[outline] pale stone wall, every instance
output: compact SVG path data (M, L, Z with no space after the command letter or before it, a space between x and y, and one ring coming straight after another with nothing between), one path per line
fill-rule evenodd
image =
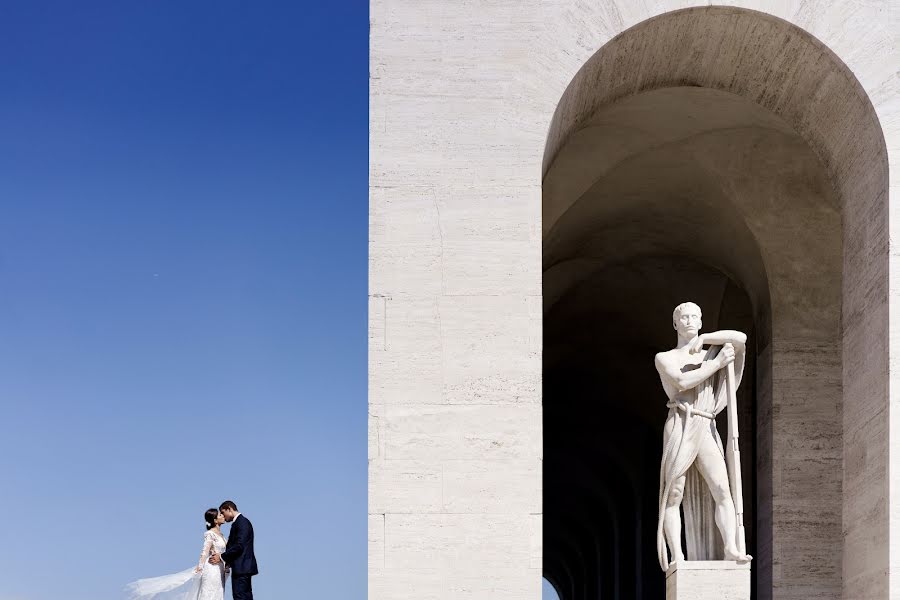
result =
M504 46L492 38L510 25L498 20L513 8L512 2L495 15L494 32L476 33L480 19L460 5L410 2L397 5L372 4L370 223L370 407L369 595L370 599L503 599L539 598L541 586L541 374L540 161L544 133L525 138L509 112L527 110L500 92L517 64L497 55L486 65L481 58ZM543 119L535 109L524 120L533 125ZM485 71L477 75L470 65L480 61ZM531 160L513 156L526 147Z
M370 434L369 570L370 598L539 598L541 565L540 396L541 354L541 166L554 112L571 80L596 51L625 29L665 12L706 3L678 2L503 0L488 2L374 0L371 7L370 157ZM900 278L891 276L888 306L886 272L897 273L895 251L887 264L885 155L894 167L898 148L897 9L895 2L756 1L734 4L774 15L811 33L846 64L861 86L855 97L830 97L828 91L845 89L831 72L780 97L760 96L755 100L786 117L820 157L843 201L855 199L844 216L843 381L843 598L900 598L900 444L889 442L900 429L896 357L900 355ZM774 523L773 582L777 597L803 597L804 587L789 587L797 569L814 569L816 556L794 532L798 545L776 546L797 522ZM781 347L774 350L773 412L779 412L779 384L818 377L835 364L835 348L822 347L821 372L779 363ZM815 495L818 482L799 482L794 462L773 457L772 495L799 483L792 493ZM797 450L786 445L792 433L803 433L804 416L785 405L789 415L769 428L775 453ZM802 74L796 55L780 56L778 71L786 82ZM790 120L789 107L803 105L804 93L825 112ZM899 240L900 214L891 209L889 234ZM886 146L872 145L880 124ZM550 149L565 140L550 133ZM891 173L890 191L896 194L897 176ZM864 110L870 100L877 121ZM816 452L812 439L801 451Z

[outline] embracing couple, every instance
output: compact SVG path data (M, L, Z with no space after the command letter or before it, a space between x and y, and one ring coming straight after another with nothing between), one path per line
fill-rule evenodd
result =
M127 586L133 600L224 600L225 584L230 574L233 600L253 600L251 578L258 573L254 550L254 534L251 522L239 512L235 503L229 500L222 503L218 509L210 508L205 512L206 532L198 566L175 574L136 581ZM232 524L227 541L219 527L226 522Z
M224 596L224 585L228 571L231 575L233 600L253 600L251 578L258 573L253 544L254 537L252 523L239 512L235 503L229 500L222 503L218 510L211 508L205 514L207 529L199 563L195 570L201 576L198 600L222 600ZM225 522L232 523L227 542L221 532L220 525Z

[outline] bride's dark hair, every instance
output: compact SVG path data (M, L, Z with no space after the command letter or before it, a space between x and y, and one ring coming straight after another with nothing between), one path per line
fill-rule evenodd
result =
M204 517L205 517L206 525L207 530L210 530L216 526L215 522L220 512L215 508L211 508L206 511Z

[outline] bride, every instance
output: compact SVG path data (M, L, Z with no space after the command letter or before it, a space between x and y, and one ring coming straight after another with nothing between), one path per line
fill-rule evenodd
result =
M197 566L175 574L139 580L129 584L126 588L130 595L130 600L225 600L225 582L229 572L223 563L211 564L207 561L211 553L221 554L226 549L226 541L219 527L225 522L223 516L216 508L210 508L205 512L206 530L202 551Z

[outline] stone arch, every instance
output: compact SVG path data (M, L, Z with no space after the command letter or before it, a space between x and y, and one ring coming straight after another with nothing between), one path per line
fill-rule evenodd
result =
M900 147L896 71L896 15L887 2L725 0L729 3L772 13L709 6L704 0L606 0L560 3L532 0L470 4L375 0L372 6L370 67L369 460L369 589L371 598L487 596L499 588L518 598L537 598L542 560L541 453L542 418L561 395L541 397L542 263L539 253L542 183L545 201L559 152L574 146L587 121L629 101L651 100L650 93L720 93L706 98L719 106L732 96L775 117L770 128L754 126L764 146L777 138L800 146L801 172L811 155L825 177L814 178L834 201L841 236L839 306L839 335L828 344L785 344L786 309L798 300L787 293L791 273L749 223L719 166L699 161L681 163L706 182L704 198L744 220L759 251L767 286L753 285L745 275L721 270L734 261L660 263L674 252L670 241L655 256L632 255L628 269L654 276L677 268L706 284L711 304L727 306L743 296L760 339L770 330L769 372L756 393L773 390L769 427L756 433L773 451L756 463L769 480L757 482L758 495L782 502L773 511L772 576L768 591L781 598L834 597L885 597L897 589L900 553L888 551L900 538L900 479L900 444L889 445L891 433L900 429L889 362L900 340L896 310L900 279L888 280L889 267L896 268L896 250L889 257L887 167ZM801 518L821 508L793 507L789 500L839 462L845 468L824 487L827 543L838 537L838 564L809 560L802 529L822 533ZM548 271L560 288L582 295L599 283L622 277L622 264L580 264L571 259ZM830 369L806 370L784 359L805 348L832 361ZM801 424L806 417L834 425L828 436L811 437ZM543 218L544 234L559 226L567 206ZM826 418L821 403L803 403L804 389L835 408ZM611 174L620 178L651 155L623 163ZM552 299L552 311L562 310L574 297L567 292ZM719 134L703 133L695 142L709 149ZM604 184L584 180L585 188L602 195ZM797 319L801 335L815 319ZM827 465L807 461L824 450ZM755 302L750 295L769 288L767 313L764 293ZM546 363L553 361L553 346L544 344ZM640 440L641 453L652 450L650 438ZM583 247L601 249L596 235ZM808 587L797 572L816 578ZM900 238L895 214L889 228ZM837 382L820 375L840 371ZM625 224L627 213L611 215Z
M561 587L557 579L550 577L545 577L546 582L552 589L552 591L547 593L555 594L557 599L560 597L559 589ZM546 597L546 594L543 596Z
M866 93L849 69L826 46L795 25L765 13L733 8L703 6L655 16L615 36L586 62L561 97L552 121L543 158L543 216L545 340L545 428L555 385L548 373L557 357L552 330L565 320L579 324L598 289L629 285L637 299L641 281L673 284L673 272L709 289L706 297L715 298L719 285L722 300L715 310L735 310L724 299L746 295L757 340L755 396L757 435L758 598L776 595L858 596L887 588L888 546L873 554L866 541L889 530L884 498L888 491L888 273L887 152L878 119ZM696 241L698 232L718 229L725 233ZM758 183L768 168L779 171L765 186ZM806 528L816 528L818 539L810 539ZM637 269L641 275L628 282L629 272ZM875 560L842 559L868 555Z

